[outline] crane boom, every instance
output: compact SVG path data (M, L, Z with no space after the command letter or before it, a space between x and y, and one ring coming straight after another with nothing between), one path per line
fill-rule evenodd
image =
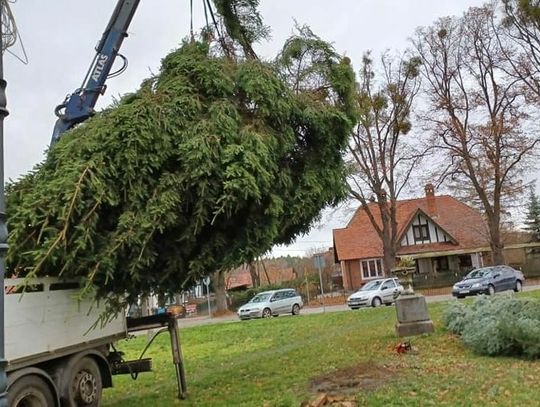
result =
M56 107L55 112L58 118L55 125L51 141L51 146L58 141L62 134L77 124L87 120L94 112L94 108L98 99L106 90L105 84L117 56L124 58L119 52L122 42L127 35L127 30L139 4L140 0L118 0L110 20L96 48L96 54L81 87L66 97L63 103Z

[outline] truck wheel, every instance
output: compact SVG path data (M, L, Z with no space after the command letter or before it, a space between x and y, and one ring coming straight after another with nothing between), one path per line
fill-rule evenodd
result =
M36 375L28 375L22 377L14 382L8 389L7 405L11 407L47 407L56 405L55 399L51 390L45 380Z
M102 386L102 381L99 368L96 362L90 357L83 357L75 364L69 373L68 390L68 405L75 407L97 407L101 404Z

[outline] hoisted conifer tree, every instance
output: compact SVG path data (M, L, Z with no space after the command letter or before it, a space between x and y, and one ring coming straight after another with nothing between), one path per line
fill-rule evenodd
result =
M127 95L83 124L65 134L49 153L49 158L8 188L8 201L10 250L7 259L10 273L20 276L56 276L81 282L81 294L107 299L110 306L134 301L138 295L173 293L190 284L194 279L213 271L231 268L252 260L278 243L290 243L297 235L307 232L323 207L335 203L345 196L343 154L354 119L354 74L348 60L341 59L329 45L305 29L289 41L275 62L265 62L253 57L251 43L261 37L245 34L262 26L255 9L239 12L239 3L255 6L257 2L215 1L230 36L218 45L205 40L187 41L163 59L159 74L144 81L138 91ZM247 19L256 24L235 32ZM226 13L225 6L234 11L231 17ZM223 43L234 46L224 52Z

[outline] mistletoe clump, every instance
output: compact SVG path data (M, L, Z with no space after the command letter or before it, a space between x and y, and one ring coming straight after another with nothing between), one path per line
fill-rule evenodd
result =
M292 57L285 63L266 63L253 59L236 60L211 53L209 44L191 41L165 57L159 74L145 81L137 92L125 96L111 107L64 135L49 153L48 159L8 188L9 274L20 276L56 276L80 282L84 294L115 301L132 302L139 295L177 292L195 279L214 271L231 268L252 260L276 244L290 242L299 234L307 232L323 206L335 203L345 195L342 155L354 120L350 113L354 86L354 76L348 61L326 52L313 88L291 89L290 71L299 60Z

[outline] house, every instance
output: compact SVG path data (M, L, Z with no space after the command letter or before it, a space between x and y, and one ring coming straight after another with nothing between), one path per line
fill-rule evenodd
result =
M461 274L474 268L483 266L490 251L487 228L479 212L449 195L435 196L433 185L429 184L425 186L425 197L416 199L400 200L396 204L399 246L397 252L397 258L408 256L414 259L417 272L424 275L441 274ZM341 264L344 289L349 290L356 289L371 279L389 275L390 271L383 268L383 249L381 240L372 225L365 210L360 207L345 228L332 230L335 250L335 260ZM381 219L377 203L373 202L369 206L376 219Z

